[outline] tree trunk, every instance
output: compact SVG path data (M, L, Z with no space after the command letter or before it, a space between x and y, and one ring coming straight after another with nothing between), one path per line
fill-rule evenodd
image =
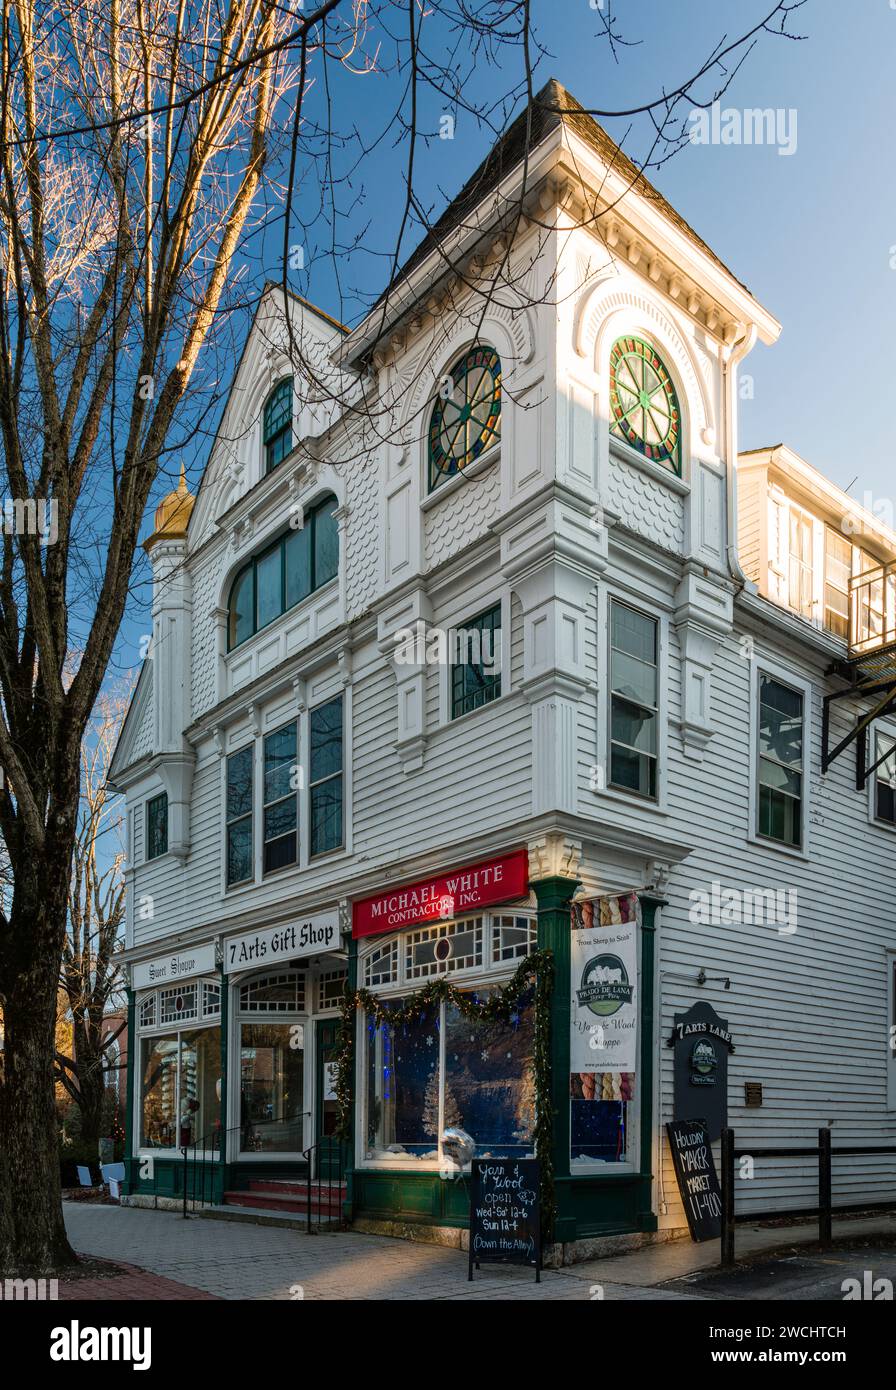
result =
M73 1049L76 1066L76 1079L79 1093L78 1106L81 1121L80 1130L82 1141L92 1144L98 1153L98 1142L101 1136L103 1106L105 1095L105 1076L102 1057L95 1044L99 1042L99 1033L91 1026L86 1027L77 1019L73 1031Z
M31 857L32 871L16 876L10 921L12 948L8 981L0 980L4 1018L4 1065L0 1101L0 1274L39 1277L77 1261L66 1237L62 1212L53 1072L57 987L65 920L70 854L59 841Z

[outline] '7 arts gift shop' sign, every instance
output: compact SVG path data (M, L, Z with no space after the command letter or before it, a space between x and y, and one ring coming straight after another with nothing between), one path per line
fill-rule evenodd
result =
M284 963L292 959L338 948L340 940L338 913L335 909L329 912L319 913L301 922L262 930L227 939L224 944L224 971L229 972L268 962Z
M526 896L528 892L528 851L522 850L465 867L446 875L390 889L353 904L353 937L358 938L441 919L449 919L460 913Z

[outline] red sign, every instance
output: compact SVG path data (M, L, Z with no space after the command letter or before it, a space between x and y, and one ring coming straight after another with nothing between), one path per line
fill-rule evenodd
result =
M393 888L353 904L353 937L358 938L428 922L451 918L464 912L526 896L528 892L528 855L525 849L507 855L484 861L443 876Z

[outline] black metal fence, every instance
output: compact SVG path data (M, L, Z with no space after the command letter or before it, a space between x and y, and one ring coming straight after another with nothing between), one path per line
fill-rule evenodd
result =
M266 1142L265 1126L276 1126L277 1147L299 1153L303 1139L303 1116L291 1121L246 1121L227 1130L218 1127L191 1144L181 1146L182 1164L182 1214L185 1219L189 1214L188 1207L193 1210L217 1203L223 1193L216 1190L216 1178L219 1186L223 1185L223 1164L226 1159L228 1137L233 1134L240 1134L239 1149L241 1154L274 1152Z
M306 1229L310 1235L315 1225L344 1225L345 1178L350 1166L350 1146L344 1142L332 1137L324 1137L304 1151L303 1157L308 1163Z
M832 1216L835 1210L832 1203L832 1177L834 1160L848 1156L896 1155L896 1145L851 1145L832 1147L832 1131L826 1127L818 1130L818 1145L812 1146L758 1148L754 1146L736 1148L734 1129L723 1129L721 1137L721 1176L722 1204L721 1267L731 1267L735 1262L735 1161L740 1158L763 1159L788 1158L813 1158L817 1160L818 1177L817 1181L818 1207L799 1214L818 1215L818 1241L823 1245L830 1244L832 1237ZM866 1205L869 1211L877 1205L873 1200ZM896 1179L894 1179L894 1198L896 1198Z

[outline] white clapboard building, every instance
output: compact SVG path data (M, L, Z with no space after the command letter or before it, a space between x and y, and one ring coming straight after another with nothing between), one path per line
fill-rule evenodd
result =
M738 454L739 373L754 343L774 344L780 325L565 91L552 81L534 102L527 159L525 113L491 152L367 317L351 331L271 285L259 305L195 499L182 482L159 506L146 547L154 578L152 642L115 755L112 782L128 799L127 944L131 1007L127 1194L134 1203L181 1201L185 1179L215 1204L302 1211L308 1171L330 1185L331 1207L364 1229L460 1231L467 1222L467 1187L452 1178L442 1131L460 1125L483 1157L533 1154L537 1109L551 1121L539 1151L552 1167L558 1242L684 1227L664 1125L702 1110L734 1129L737 1147L813 1146L830 1126L835 1146L896 1142L896 1061L894 1055L896 720L888 717L896 683L896 534L784 445ZM549 1058L536 1057L534 1003L526 994L505 1025L465 1019L449 999L394 1027L353 1009L351 1071L340 1070L345 982L396 1006L441 977L483 998L502 988L536 947L554 952ZM815 1159L758 1159L737 1185L737 1211L757 1214L815 1205ZM834 1158L834 1201L851 1206L892 1193L893 1167L882 1156Z

